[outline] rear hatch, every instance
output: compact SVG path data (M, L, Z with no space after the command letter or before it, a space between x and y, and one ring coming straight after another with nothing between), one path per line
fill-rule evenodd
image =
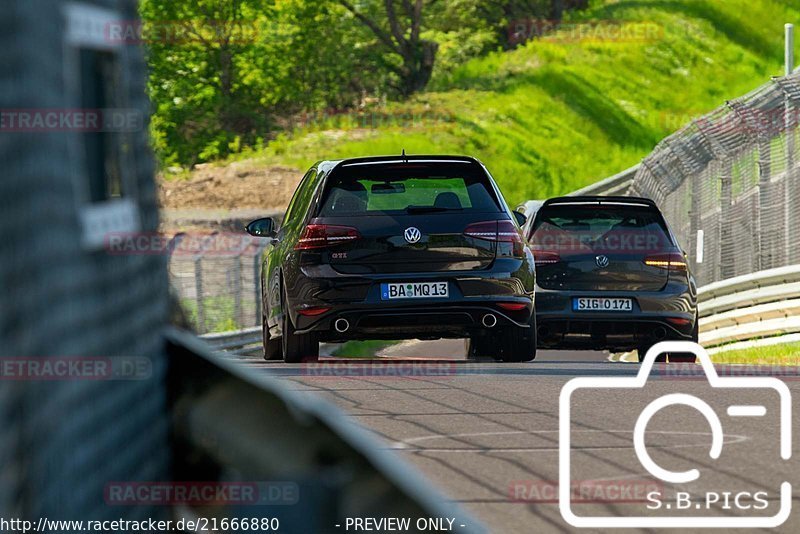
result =
M362 164L337 168L327 180L317 213L298 244L302 247L310 228L318 232L317 243L325 244L318 261L330 264L336 271L349 274L382 274L480 270L490 268L498 248L498 233L510 222L507 215L501 208L487 175L479 165L468 161L426 162L412 161L407 163Z
M666 285L671 270L686 270L685 260L670 236L662 216L656 207L645 203L603 202L583 202L547 204L537 214L532 233L531 242L535 259L538 285L546 289L558 289L582 291L659 291Z

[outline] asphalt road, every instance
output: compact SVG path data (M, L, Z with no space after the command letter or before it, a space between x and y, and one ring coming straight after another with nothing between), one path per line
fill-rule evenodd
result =
M575 377L594 377L605 384L603 377L635 377L639 364L612 362L604 352L541 352L533 363L465 362L462 341L434 342L408 342L380 352L380 363L326 359L315 365L290 365L247 359L243 364L255 369L268 369L294 384L297 389L332 400L384 441L386 447L418 467L441 491L473 513L492 532L558 532L575 530L560 516L554 482L559 480L559 393L566 382ZM782 460L779 453L780 422L777 393L762 389L712 390L696 366L688 364L657 365L645 388L625 389L579 389L571 396L571 476L574 499L573 512L579 516L658 516L765 517L778 513L781 482L800 485L798 459ZM674 472L698 468L699 480L681 484L661 483L644 469L633 448L633 430L638 416L652 399L674 393L688 393L704 400L719 415L724 435L721 455L715 461L708 456L712 438L709 424L699 412L686 406L672 406L654 415L647 427L645 444L655 463ZM726 408L731 405L765 405L766 416L728 416ZM798 513L793 513L784 525L772 531L800 532ZM784 380L794 397L800 398L798 376ZM721 375L742 374L741 366L718 367ZM660 496L660 510L647 510L657 504L645 496L655 490ZM797 409L791 416L796 443L798 423ZM675 500L682 490L691 500ZM793 505L798 506L798 489L794 489ZM739 494L739 509L733 500Z

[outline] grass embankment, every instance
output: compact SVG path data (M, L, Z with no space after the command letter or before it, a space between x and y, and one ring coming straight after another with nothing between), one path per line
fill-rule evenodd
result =
M778 365L795 366L800 365L800 343L787 343L737 350L733 350L722 352L712 355L712 359L713 363L735 364L764 365Z
M475 155L484 161L496 177L509 203L565 193L610 175L640 161L658 141L694 117L759 86L781 71L783 22L800 18L798 7L787 0L727 0L723 2L698 2L694 0L626 0L597 2L558 32L509 52L499 52L467 62L453 72L435 77L428 91L402 103L392 103L373 112L326 117L277 138L262 149L240 155L269 165L280 164L304 169L317 159L396 153L458 153Z

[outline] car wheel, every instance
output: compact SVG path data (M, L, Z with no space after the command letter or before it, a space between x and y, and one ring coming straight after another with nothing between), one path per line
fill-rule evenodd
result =
M535 317L532 316L529 328L512 327L500 329L495 337L490 335L493 352L498 355L503 362L526 362L534 360L536 355L536 338Z
M318 361L319 355L319 343L314 333L300 334L295 333L295 329L288 312L285 298L285 294L282 309L282 331L281 342L283 357L284 361L288 363L298 363L310 361Z
M671 353L669 356L669 361L679 363L696 363L696 355L693 353ZM696 315L693 329L692 334L692 340L694 343L698 343L699 335L699 316Z
M466 339L466 355L468 360L486 360L488 359L495 360L499 359L495 356L496 352L492 345L495 340L490 336L482 336L476 335Z
M266 316L262 314L262 334L263 356L266 361L281 359L282 355L281 339L272 339L269 333L269 329Z

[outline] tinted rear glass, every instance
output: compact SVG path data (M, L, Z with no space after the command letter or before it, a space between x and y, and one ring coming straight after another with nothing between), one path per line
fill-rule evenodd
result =
M497 213L499 209L488 178L481 168L473 164L420 164L412 162L408 164L366 165L346 166L335 171L328 179L319 215L324 217L341 216L448 212L456 211Z
M578 206L546 206L538 212L530 240L536 249L578 254L604 252L615 252L644 253L662 251L673 247L663 218L657 210L647 207L606 205Z

